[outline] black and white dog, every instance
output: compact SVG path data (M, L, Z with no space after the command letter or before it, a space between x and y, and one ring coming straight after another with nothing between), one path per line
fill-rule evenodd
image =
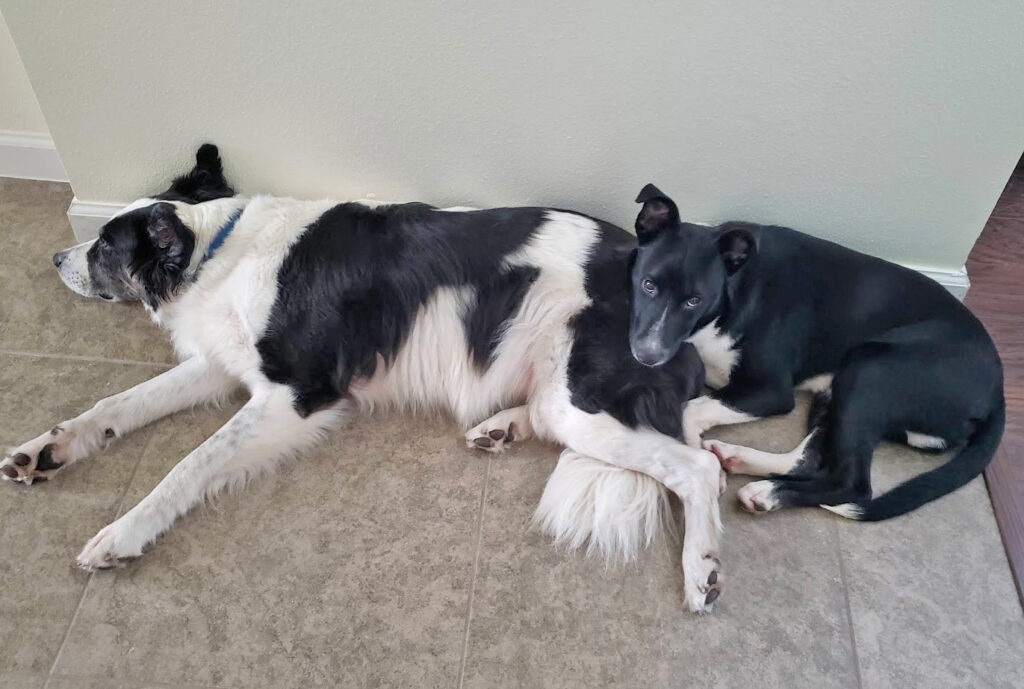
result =
M683 546L684 596L691 611L708 611L720 592L718 495L723 474L714 453L682 444L682 408L703 386L703 368L695 348L675 346L654 369L637 363L629 353L629 264L637 245L628 232L576 213L544 208L438 209L422 204L343 203L235 195L224 178L217 149L207 144L198 150L196 167L163 194L135 202L103 226L99 238L58 253L53 260L64 283L80 295L111 300L141 300L156 321L169 331L183 363L14 448L0 466L3 478L27 484L44 479L140 426L187 407L216 400L243 386L252 396L229 422L175 466L146 498L91 539L77 558L83 569L110 568L136 556L185 512L222 488L235 486L314 441L350 406L446 407L469 428L468 444L495 453L512 441L538 436L567 446L539 507L538 518L553 535L576 546L589 537L593 547L630 556L664 519L665 487L681 497L686 531Z
M1005 419L1001 362L993 343L978 319L936 282L916 272L786 228L733 222L712 228L681 222L675 202L649 184L637 200L644 204L636 225L640 245L633 269L634 293L630 339L635 359L651 367L669 361L686 341L699 349L713 394L690 402L684 413L684 437L690 446L700 446L702 433L715 425L737 423L790 411L794 405L794 388L814 390L809 436L791 453L771 454L718 441L705 441L728 471L771 478L743 486L738 496L746 510L762 512L790 506L823 506L847 518L877 521L905 513L958 488L982 472L999 446ZM870 468L874 447L883 439L901 441L918 448L956 451L947 462L872 500Z

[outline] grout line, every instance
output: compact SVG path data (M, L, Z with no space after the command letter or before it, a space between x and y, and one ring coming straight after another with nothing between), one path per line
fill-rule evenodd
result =
M62 653L66 645L72 629L84 604L85 599L96 572L89 572L87 580L73 614L64 633L62 640L50 669L46 680L42 689L47 689L50 685L50 680L54 677L54 673Z
M110 677L106 676L96 675L64 674L53 675L55 679L79 680L103 680L110 683L111 686L127 682L134 684L140 684L150 687L172 689L219 689L210 685L200 684L157 681L151 680L141 680L127 676Z
M461 656L457 681L457 688L462 689L464 683L465 673L468 657L470 630L472 619L476 585L479 568L480 553L482 548L482 534L492 457L488 454L483 485L481 493L479 515L475 538L475 545L470 589L469 593Z
M848 582L844 556L842 551L840 526L837 520L833 520L834 540L838 562L848 625L848 629L851 645L851 650L857 684L858 689L863 689L863 685L858 648L852 613L852 607L849 595Z
M61 656L68 642L71 632L83 606L89 589L96 575L96 571L90 571L81 595L71 619L68 624L44 684L42 689L48 689L51 680L55 675L55 671ZM120 516L125 500L144 457L154 437L153 431L147 430L147 436L138 454L138 458L127 481L114 510L114 521Z
M56 354L16 350L0 349L0 354L6 355L37 358L80 361L106 363L122 364L153 367L164 369L174 368L174 364L166 364L158 362L153 362L125 359L109 358L90 356L66 354Z

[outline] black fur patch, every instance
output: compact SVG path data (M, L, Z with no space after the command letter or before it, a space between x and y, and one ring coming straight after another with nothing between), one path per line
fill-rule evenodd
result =
M357 204L343 204L333 207L311 225L289 251L278 274L278 291L266 332L258 344L265 375L273 381L291 386L296 393L298 412L305 416L343 397L353 379L369 377L375 372L379 355L390 363L405 341L416 314L438 288L469 286L478 288L505 283L493 296L500 294L506 310L511 312L517 286L530 276L514 271L506 281L502 258L523 245L543 221L545 209L529 208L500 209L466 212L441 212L421 203L370 208ZM487 349L482 339L473 353ZM495 333L501 322L491 321ZM487 324L474 331L486 332Z
M57 469L63 466L63 463L54 461L52 458L52 453L55 445L51 443L44 446L38 455L36 469L42 471Z
M502 325L517 314L523 298L540 272L536 267L518 266L500 273L494 279L478 287L476 304L466 315L464 319L469 344L476 366L485 370L503 333Z
M593 303L573 320L574 342L568 368L569 385L574 406L591 413L605 411L629 427L645 426L674 437L680 437L682 432L682 413L685 403L700 393L704 380L704 367L694 348L687 344L668 362L656 368L644 367L634 359L629 348L630 290L630 269L636 244L632 236L616 227L601 223L603 238L586 267L586 289Z

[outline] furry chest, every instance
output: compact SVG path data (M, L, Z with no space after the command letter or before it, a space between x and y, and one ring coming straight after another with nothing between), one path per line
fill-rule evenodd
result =
M706 385L714 389L719 389L728 384L732 372L740 359L740 353L735 347L736 342L729 334L720 331L716 321L704 327L687 340L696 348L705 366L706 372Z

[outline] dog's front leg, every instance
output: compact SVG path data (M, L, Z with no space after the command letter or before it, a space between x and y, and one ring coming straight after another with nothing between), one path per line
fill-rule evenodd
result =
M708 612L720 594L723 582L720 570L719 549L721 525L718 504L720 468L717 458L710 452L691 448L670 437L651 430L629 428L606 413L592 414L581 410L564 401L543 401L531 410L531 418L539 434L558 440L577 452L623 468L646 474L658 480L680 497L683 505L685 524L682 560L684 575L684 595L688 608L695 612Z
M683 409L683 431L685 444L695 448L701 447L702 434L715 426L742 423L789 412L794 408L795 402L792 383L771 376L751 374L740 370L727 385L710 396L703 396L689 401Z
M47 480L60 469L89 455L112 440L169 414L228 395L237 387L238 383L220 368L197 357L187 360L172 369L116 395L101 400L88 411L72 419L61 422L39 436L11 450L0 464L0 477L29 484L34 481Z
M144 547L169 528L175 520L209 495L238 478L256 473L281 456L311 444L340 413L337 407L302 417L295 411L291 390L286 386L274 385L253 391L253 396L227 423L175 466L147 497L117 520L104 528L87 543L77 560L80 566L88 570L110 568L141 554Z

